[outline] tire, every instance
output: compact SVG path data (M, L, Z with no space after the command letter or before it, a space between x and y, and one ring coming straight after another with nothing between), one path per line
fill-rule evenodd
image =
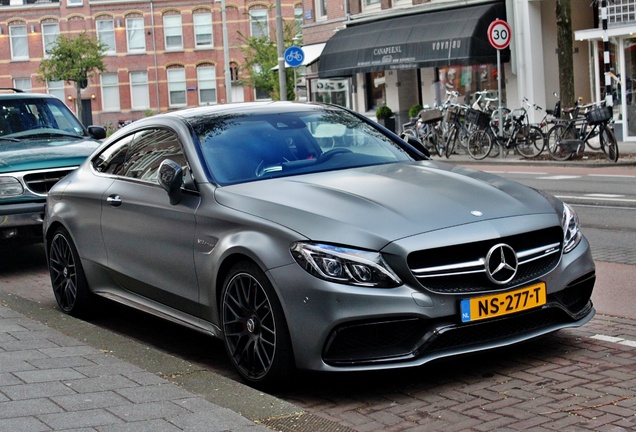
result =
M560 161L564 161L570 159L576 151L567 149L560 145L561 141L575 139L574 132L564 124L556 124L549 130L547 138L547 145L550 156L554 159Z
M606 155L608 160L612 162L617 162L619 155L619 151L616 138L613 129L609 125L605 125L600 133L600 140L601 146Z
M448 137L446 142L445 155L448 159L453 152L456 146L456 142L458 138L458 130L457 125L453 124L449 127Z
M282 386L289 378L294 366L289 332L280 303L268 279L256 264L247 261L236 264L227 275L224 281L221 297L220 311L224 345L233 365L243 380L251 386L262 389L271 389Z
M481 160L485 158L490 154L492 147L492 141L490 136L486 130L481 129L475 131L470 137L468 143L468 152L471 158L477 160Z
M545 145L545 139L540 127L530 125L526 135L525 133L521 139L517 139L516 148L520 155L525 158L533 158L539 156L543 150Z
M65 314L77 317L87 317L92 311L94 296L90 291L77 250L67 230L60 226L55 232L48 246L48 264L52 287L57 304Z

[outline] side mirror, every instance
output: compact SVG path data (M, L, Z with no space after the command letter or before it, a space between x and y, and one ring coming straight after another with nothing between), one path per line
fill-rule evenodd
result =
M162 161L158 169L158 175L159 183L168 193L171 205L178 205L182 198L182 192L181 188L183 185L183 168L177 163L167 158L166 160Z
M404 141L405 141L413 147L415 148L426 156L430 158L430 151L423 144L420 140L413 136L408 134L402 134L401 136Z
M106 136L106 131L105 127L92 125L87 128L89 133L89 135L95 139L104 139Z

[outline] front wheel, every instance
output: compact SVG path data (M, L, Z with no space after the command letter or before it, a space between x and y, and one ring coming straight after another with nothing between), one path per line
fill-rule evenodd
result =
M268 279L256 264L249 262L240 262L233 267L224 280L220 309L224 343L232 364L245 382L255 387L267 389L282 385L288 378L293 366L293 358L289 333L280 303Z
M447 138L446 142L445 155L448 159L453 152L456 146L456 142L458 138L458 128L456 124L452 124L449 129Z
M601 129L600 136L600 143L602 148L606 155L608 160L612 162L617 162L619 156L619 152L616 138L613 129L607 124L605 127Z
M521 135L517 137L516 144L516 148L521 156L525 158L533 158L539 156L543 151L545 144L545 138L540 128L532 125L527 127L527 129L520 133Z
M58 305L64 313L78 317L86 317L92 309L93 295L90 291L77 250L70 235L66 229L60 227L55 232L48 246L48 264L51 282L55 298Z
M549 153L552 158L558 161L564 161L570 159L576 151L571 146L566 144L566 141L570 141L575 139L574 132L572 129L565 125L559 124L555 124L548 133L547 140L547 144Z
M468 141L468 152L471 158L478 160L481 160L487 157L491 151L492 147L492 141L490 136L486 130L480 129L474 132L470 137Z

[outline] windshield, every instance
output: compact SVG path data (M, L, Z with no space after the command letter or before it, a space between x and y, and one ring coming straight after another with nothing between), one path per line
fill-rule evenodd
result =
M261 179L364 166L399 162L412 160L406 151L390 138L352 114L339 109L327 109L299 112L284 112L269 114L205 116L194 119L191 123L199 139L202 155L209 171L216 182L222 185L252 181Z
M71 111L60 100L53 98L18 98L14 99L0 99L0 137L18 138L35 135L53 135L60 134L74 136L84 136L84 128Z

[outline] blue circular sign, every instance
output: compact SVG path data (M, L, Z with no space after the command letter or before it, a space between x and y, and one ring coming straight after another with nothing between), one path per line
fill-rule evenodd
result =
M289 67L297 67L301 65L304 60L304 53L302 48L296 46L292 46L287 48L284 54L285 61Z

